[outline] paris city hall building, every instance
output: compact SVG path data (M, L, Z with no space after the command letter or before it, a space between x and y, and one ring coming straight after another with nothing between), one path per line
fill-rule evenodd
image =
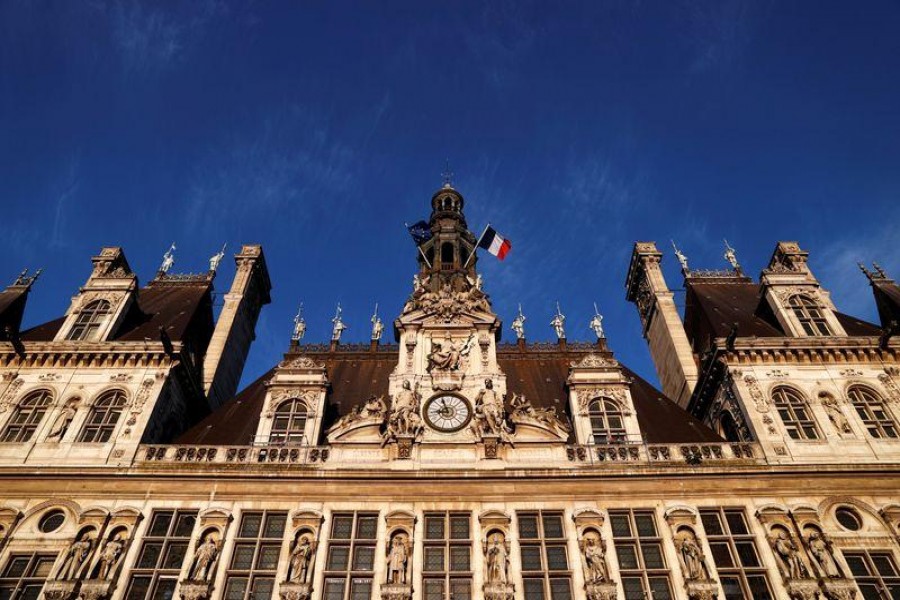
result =
M564 317L557 312L555 343L528 343L521 311L512 326L514 341L500 344L502 326L476 268L478 239L466 226L463 196L447 183L432 196L430 218L420 235L411 293L393 323L394 343L381 343L384 324L374 315L371 344L341 344L344 325L337 313L331 343L306 345L301 315L282 360L242 391L238 386L260 312L269 301L271 284L262 247L246 244L235 257L236 273L216 319L211 298L218 254L205 274L176 274L169 253L155 277L142 287L120 247L102 247L64 315L47 323L22 327L26 300L36 281L24 273L0 294L0 600L269 600L348 600L875 599L900 598L900 287L877 265L860 275L860 294L872 290L881 323L868 323L838 311L797 242L780 242L757 280L745 274L732 253L726 270L692 270L680 252L686 308L680 315L661 269L662 254L653 242L637 242L628 265L620 265L627 300L635 306L662 386L660 391L617 360L595 315L596 343L566 343Z

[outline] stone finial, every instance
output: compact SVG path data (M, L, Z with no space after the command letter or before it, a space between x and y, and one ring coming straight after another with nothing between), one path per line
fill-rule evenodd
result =
M299 306L298 311L293 320L293 328L291 338L291 342L299 342L304 337L306 329L306 323L303 317L303 303L301 302Z
M373 314L370 319L372 324L371 339L373 341L379 341L383 335L384 327L383 322L378 315L378 303L376 302L375 307Z
M165 253L161 264L158 270L161 273L167 273L175 263L174 251L176 250L176 244L173 242L170 247Z
M566 317L561 312L559 303L557 300L556 307L556 314L549 324L553 327L558 339L562 340L566 338L564 326Z
M332 334L332 342L339 342L343 331L349 327L343 322L341 317L342 313L342 306L338 303L335 316L332 320L333 325Z
M675 255L681 266L682 272L686 277L689 273L688 257L682 252L678 248L673 240L671 240Z
M522 312L521 303L518 306L518 313L511 325L511 329L515 332L518 340L525 339L525 331L524 324L526 320L525 316Z
M224 257L227 244L223 244L222 249L216 254L211 257L209 261L209 273L215 274L220 264Z
M724 239L725 249L723 256L726 261L730 264L735 271L740 271L741 269L740 265L737 259L735 249L731 247L726 239Z
M589 323L589 328L593 330L598 340L605 338L605 334L602 323L604 317L599 313L596 302L594 305L595 312L591 319Z

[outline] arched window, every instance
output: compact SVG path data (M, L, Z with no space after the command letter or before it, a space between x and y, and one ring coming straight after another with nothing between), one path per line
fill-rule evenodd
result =
M454 249L453 244L449 242L444 242L441 247L441 261L442 269L448 270L453 268L454 258Z
M275 412L272 428L269 439L270 443L279 444L297 444L302 443L308 414L306 405L302 400L294 399L280 404Z
M815 302L807 296L801 295L795 295L790 298L789 304L805 333L810 336L828 336L833 335L821 310Z
M591 401L588 413L591 425L591 432L595 443L612 443L625 441L626 437L623 415L618 403L606 398L599 398Z
M888 413L883 401L873 390L860 386L853 386L848 392L848 396L865 427L873 438L898 438L897 425Z
M80 311L72 327L67 336L67 340L82 341L93 341L98 338L100 330L110 313L110 303L104 300L97 300L89 304Z
M9 442L13 443L28 442L32 437L47 412L52 400L52 394L46 390L40 390L32 393L21 401L13 413L0 438L0 442Z
M120 390L114 390L104 394L94 403L87 420L77 440L78 442L97 443L107 442L110 438L121 415L127 400L125 393Z
M815 440L820 438L819 433L806 401L798 392L786 387L778 387L772 393L773 402L790 437L799 440Z

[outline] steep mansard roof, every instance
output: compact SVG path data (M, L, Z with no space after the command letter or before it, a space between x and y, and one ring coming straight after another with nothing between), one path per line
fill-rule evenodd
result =
M164 282L154 281L139 290L136 303L132 305L111 341L130 341L159 340L159 330L161 326L173 341L192 341L198 351L207 347L214 326L211 295L211 282L207 280L191 282ZM52 341L65 321L65 316L55 319L21 332L21 340L28 342Z
M596 347L561 348L546 345L516 346L498 346L498 362L507 379L508 397L515 393L524 394L536 408L554 408L571 419L566 385L570 364L590 353ZM389 377L397 363L399 350L395 347L380 347L377 351L359 351L339 349L333 352L300 350L315 362L324 364L331 385L327 396L323 432L356 405L373 394L387 396ZM640 427L649 443L686 443L721 442L722 438L698 420L681 409L650 384L623 366L624 374L632 379L631 393ZM274 367L208 417L179 437L174 443L183 444L246 445L256 432L266 395L265 384L274 372Z
M760 285L743 278L734 277L735 282L709 281L689 278L685 280L686 294L686 303L684 321L687 336L695 352L703 352L714 338L727 337L736 322L738 337L784 337L788 335L781 327L765 302L761 302ZM835 315L850 336L879 336L882 332L878 326L836 311Z

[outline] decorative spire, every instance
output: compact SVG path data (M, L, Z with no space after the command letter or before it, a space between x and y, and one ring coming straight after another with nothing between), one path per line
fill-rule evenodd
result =
M175 263L174 251L176 250L176 246L174 241L166 252L163 257L162 263L159 268L159 272L164 274L168 272Z
M32 275L28 276L28 269L26 268L20 273L12 285L17 286L21 286L30 287L38 279L44 269L40 268Z
M888 279L887 275L880 265L879 265L873 261L872 266L875 271L880 278L884 279Z
M522 312L522 307L520 303L518 306L518 313L516 317L513 321L511 325L511 329L516 332L517 339L521 340L525 338L525 331L524 324L526 320L525 316Z
M379 341L383 334L384 326L382 321L378 315L378 303L376 302L374 311L372 316L370 320L372 324L371 339L373 341Z
M303 303L301 302L297 313L293 320L293 329L291 337L291 342L299 342L304 337L306 329L306 323L302 315L303 311Z
M602 323L603 317L599 312L595 301L594 306L595 312L589 323L589 328L593 330L598 340L605 338L605 334Z
M870 282L881 281L890 281L890 279L881 266L874 262L872 264L872 271L868 270L863 263L859 262L858 265L860 269L866 276Z
M686 255L680 251L672 239L671 241L676 257L681 265L681 269L683 273L686 277L689 273L688 259Z
M559 303L557 300L556 307L556 313L550 324L554 328L557 338L561 340L566 338L564 326L566 317L561 311Z
M339 342L343 331L349 327L341 320L342 310L340 303L338 303L335 316L332 320L333 325L332 334L332 342Z
M446 159L446 164L444 172L442 172L443 188L452 188L452 180L453 174L450 170L449 159Z
M740 264L738 262L735 249L731 247L726 239L724 239L725 249L723 256L726 261L731 265L734 270L740 272L741 270Z
M212 256L209 261L209 272L214 276L221 262L224 257L227 243L222 245L223 246L220 252Z

